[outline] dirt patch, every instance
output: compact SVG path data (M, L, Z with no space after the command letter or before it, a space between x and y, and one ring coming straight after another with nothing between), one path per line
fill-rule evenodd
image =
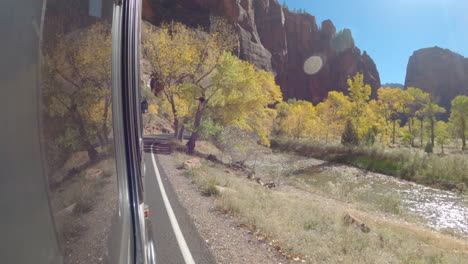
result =
M81 264L90 263L103 263L108 253L108 240L111 230L111 226L112 220L117 211L118 198L116 176L114 164L112 160L104 160L91 168L78 174L71 180L63 183L59 188L51 193L51 204L53 209L61 245L63 250L64 258L64 263L68 264L75 263ZM95 172L93 177L89 177L90 171ZM96 176L98 171L99 177Z
M203 196L196 186L193 185L189 179L182 174L182 170L176 170L178 164L176 164L173 156L168 156L160 155L159 158L164 167L168 177L176 192L178 198L193 220L202 237L206 242L217 262L218 263L276 263L293 263L276 252L272 251L270 245L252 234L251 230L245 228L237 217L218 210L216 206L215 200L209 197Z

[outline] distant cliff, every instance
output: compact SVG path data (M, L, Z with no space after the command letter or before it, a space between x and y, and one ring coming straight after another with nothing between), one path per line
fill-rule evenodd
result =
M451 102L456 96L461 94L468 95L468 59L447 49L443 49L438 47L419 49L413 53L408 62L406 79L405 83L405 87L417 87L431 93L438 104L449 110Z
M372 86L373 95L380 86L380 78L375 64L366 52L362 52L355 46L345 49L337 49L332 43L336 33L335 25L329 20L323 21L320 27L317 25L315 17L306 13L294 13L283 7L275 0L143 0L143 19L157 25L164 21L176 20L194 26L200 25L209 26L209 15L215 15L225 17L229 22L235 25L239 38L239 44L238 57L254 64L258 67L276 73L276 79L281 88L286 99L293 98L308 100L316 103L322 100L331 90L346 91L347 86L346 79L358 72L364 73L366 82ZM304 63L310 56L321 56L324 65L319 72L313 75L306 75L303 69Z
M388 88L386 87L395 88L399 88L403 89L404 87L404 85L399 83L384 83L386 84L382 84L382 87Z

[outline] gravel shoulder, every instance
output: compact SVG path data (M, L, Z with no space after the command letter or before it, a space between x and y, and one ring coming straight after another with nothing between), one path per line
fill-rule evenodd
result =
M291 263L290 261L278 253L271 251L270 247L264 242L258 240L249 230L242 227L240 219L235 216L223 212L216 207L216 200L212 198L203 196L194 184L188 178L183 175L183 171L177 169L178 165L173 156L159 155L158 158L165 167L161 168L165 171L173 187L180 202L186 209L193 221L203 239L204 239L215 258L217 263L228 263L232 264L241 263Z

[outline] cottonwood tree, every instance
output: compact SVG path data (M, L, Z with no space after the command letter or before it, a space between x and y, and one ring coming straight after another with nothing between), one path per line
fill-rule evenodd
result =
M47 111L49 115L61 118L65 121L69 120L67 133L62 138L62 142L67 145L74 140L79 148L85 148L91 160L96 160L98 152L92 144L97 137L101 146L105 147L109 142L108 138L110 131L111 109L111 39L110 26L102 21L84 29L79 29L58 38L58 41L53 53L44 56L42 69L45 77L42 82L44 101L48 103Z
M392 131L391 136L393 146L396 142L396 133L397 123L401 122L400 116L407 111L406 105L413 99L401 89L397 88L391 88L379 88L377 92L378 94L378 98L377 103L379 104L381 113L385 119L385 134L388 135L388 131L391 123Z
M202 42L206 38L206 34L201 28L193 29L188 27L180 23L175 22L171 22L161 25L160 27L146 26L144 29L142 38L143 46L143 53L151 65L152 72L152 77L155 78L171 108L176 138L178 136L180 124L180 119L185 117L186 112L181 112L181 109L189 103L182 100L182 89L181 85L193 74L203 61L208 52Z
M173 22L160 27L147 29L144 40L144 53L152 65L153 73L159 84L163 86L163 92L172 109L175 130L179 132L180 120L180 109L186 107L188 111L184 118L190 125L192 132L190 139L187 144L189 153L193 153L195 145L201 131L204 116L208 113L211 119L223 125L230 124L235 124L245 129L255 130L260 136L262 144L269 144L267 137L269 131L264 124L265 120L273 120L275 112L267 106L281 99L281 93L279 87L275 84L273 74L262 71L257 71L249 63L241 61L229 53L239 45L233 27L224 20L212 17L210 29L207 33L202 29L191 29L182 24Z
M435 132L436 140L437 144L441 146L441 153L444 154L444 145L446 145L447 144L449 139L450 139L450 135L447 128L448 126L446 125L448 124L443 121L437 121L437 123L435 125Z
M367 113L368 105L371 93L371 86L364 83L364 75L358 72L353 78L349 78L347 82L348 82L349 99L352 104L348 116L353 123L354 127L356 129L359 139L370 129L372 125L368 121L368 117Z
M466 136L468 132L468 97L462 95L456 97L452 102L451 112L449 120L450 123L454 129L456 136L462 140L462 150L466 150Z
M420 116L424 119L424 118L428 120L429 124L430 139L431 141L432 146L434 146L435 142L435 124L437 120L436 119L437 114L444 113L446 112L446 110L438 105L432 102L432 99L430 102L426 104L423 108L416 113L416 114Z
M317 116L315 108L311 102L300 100L291 99L286 102L277 105L277 109L279 118L278 131L281 133L293 138L298 139L306 137L312 137L314 126L315 128Z
M324 128L325 138L325 143L327 144L330 137L335 139L344 128L344 122L346 115L350 108L350 103L347 97L342 92L332 91L328 93L328 95L324 102L318 104L316 108L322 124Z
M250 131L254 131L260 138L260 143L269 146L268 135L272 126L272 121L276 116L276 112L267 106L283 101L280 89L276 83L272 74L261 70L257 72L250 63L241 60L226 51L223 55L216 68L210 72L209 79L202 83L189 85L189 88L186 94L194 98L198 98L198 104L194 113L193 125L194 130L187 144L189 154L194 152L196 142L199 136L199 130L203 117L206 112L210 112L214 119L224 126L231 124L243 129Z
M187 97L187 93L195 95L194 90L200 90L200 97L194 98L200 103L198 103L203 113L204 101L203 90L208 90L211 86L211 81L212 75L218 66L223 56L224 52L229 52L238 46L238 41L233 27L221 18L211 17L211 25L208 32L201 28L190 28L178 22L173 22L157 27L146 27L143 39L144 55L149 61L152 68L154 77L162 88L163 93L170 104L173 116L174 126L176 132L174 137L178 137L181 117L178 110L185 106L194 104L193 98ZM184 116L182 118L188 119L190 117Z
M423 147L423 131L424 118L421 111L430 101L430 94L425 92L419 88L409 87L405 92L411 100L407 103L408 127L409 132L412 136L410 142L411 146L414 147L414 139L417 135L416 134L416 129L415 120L420 120L420 146Z

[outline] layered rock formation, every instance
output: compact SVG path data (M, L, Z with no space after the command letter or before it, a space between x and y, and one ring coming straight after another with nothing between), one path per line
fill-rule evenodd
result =
M438 47L419 49L413 53L408 62L406 79L405 83L405 87L415 87L420 88L432 94L435 102L449 110L452 100L459 95L468 95L468 59L447 49L443 49Z
M336 33L335 25L329 20L323 21L320 27L317 25L315 17L306 13L294 13L283 7L275 0L143 0L143 19L157 25L164 21L176 20L194 26L200 25L208 27L210 14L224 17L235 26L239 37L239 57L252 63L258 67L276 73L276 77L286 99L293 98L308 100L316 103L322 100L331 90L346 91L347 87L346 80L357 72L364 73L366 82L373 87L373 95L380 86L379 74L374 63L366 52L362 53L356 46L339 52L334 49L331 42ZM303 71L304 63L310 56L319 56L323 62L323 66L319 72L313 75L308 75Z

